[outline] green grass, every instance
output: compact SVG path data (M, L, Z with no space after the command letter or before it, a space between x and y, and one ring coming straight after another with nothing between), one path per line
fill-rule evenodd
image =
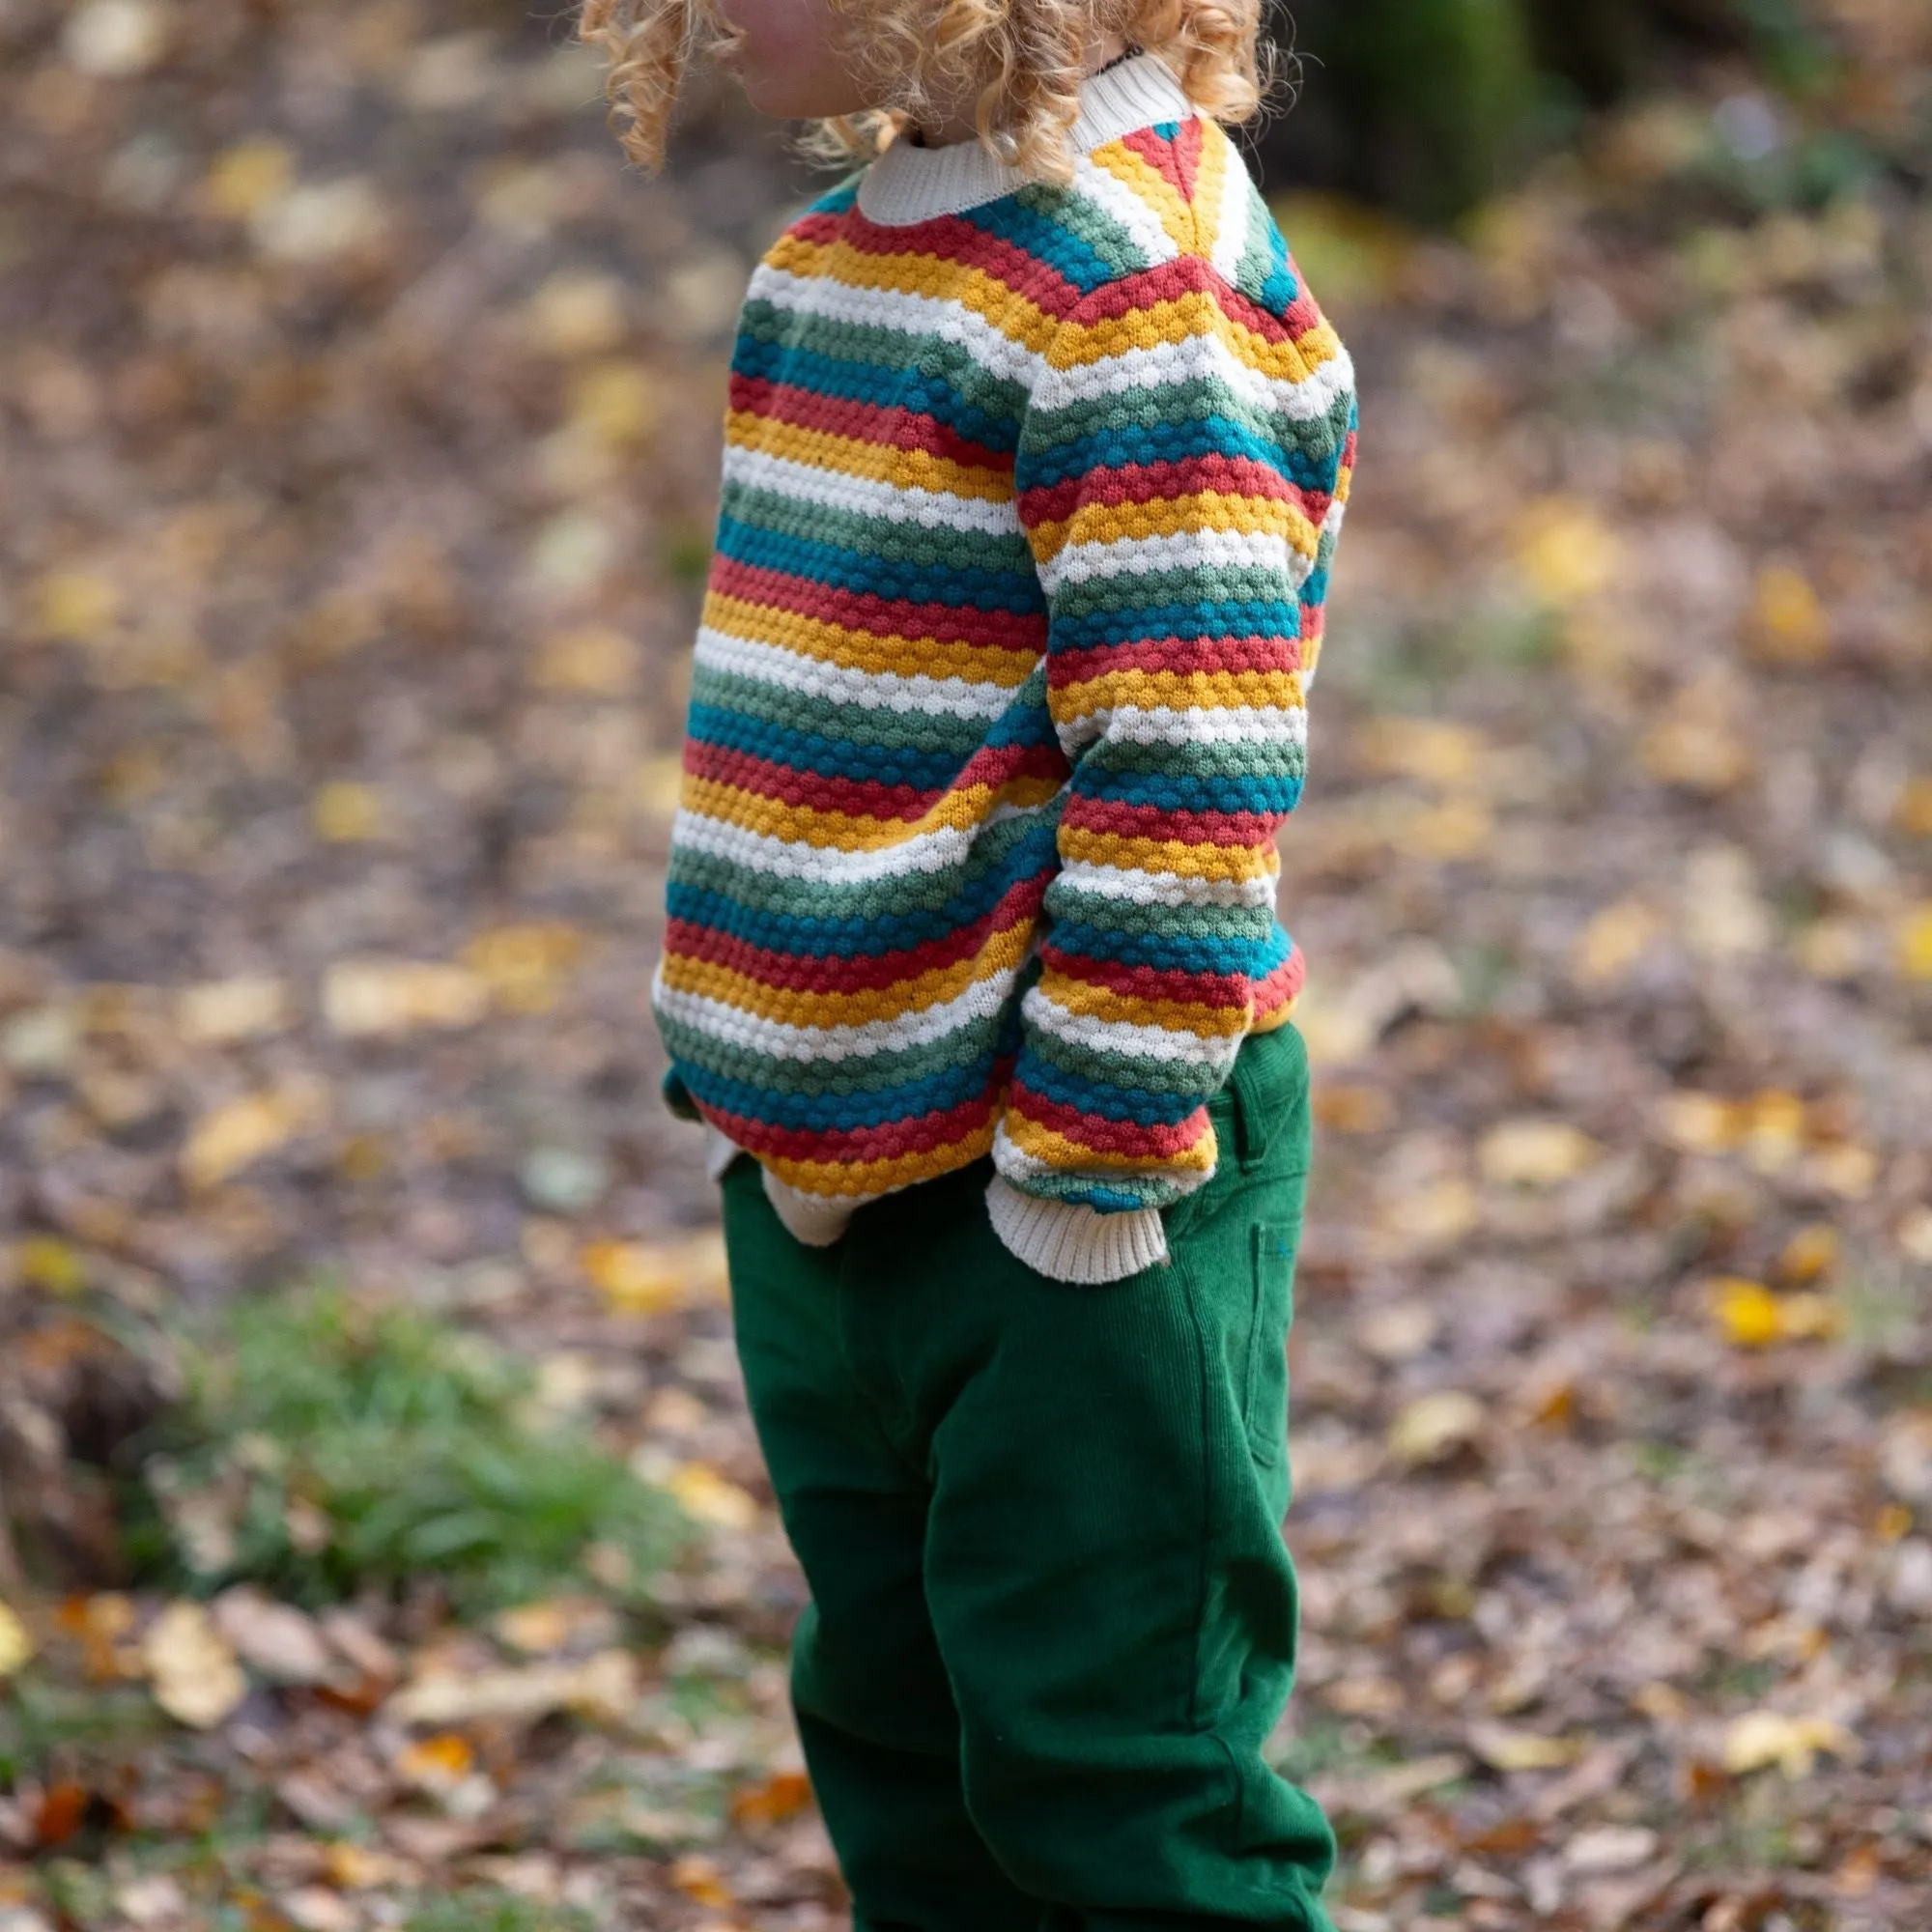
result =
M639 1479L582 1424L545 1420L531 1403L532 1377L521 1362L449 1322L403 1309L364 1307L337 1290L313 1289L231 1309L217 1330L190 1339L184 1349L186 1397L159 1432L129 1497L128 1543L147 1581L201 1593L245 1579L311 1608L432 1575L460 1613L477 1614L601 1578L605 1594L630 1605L647 1603L651 1577L676 1557L688 1527L675 1503Z

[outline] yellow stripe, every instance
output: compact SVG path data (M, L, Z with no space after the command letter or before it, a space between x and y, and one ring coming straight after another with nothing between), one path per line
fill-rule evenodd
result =
M1063 823L1059 829L1059 848L1064 861L1213 881L1240 881L1278 876L1278 859L1269 848L1127 838L1118 834L1094 832Z
M725 439L728 444L857 479L994 502L1012 501L1011 474L980 466L963 466L926 452L808 428L742 410L727 416Z
M1226 209L1226 172L1231 142L1219 125L1209 120L1205 125L1192 200L1196 243L1199 253L1211 260L1219 244L1219 227Z
M940 829L969 829L982 824L994 804L1005 801L1023 806L1045 803L1061 788L1052 779L1018 776L1001 787L972 786L946 793L917 821L891 820L794 806L753 791L687 774L682 782L681 805L694 813L785 842L844 851L875 851L900 845Z
M1172 183L1156 168L1122 141L1114 141L1093 151L1090 158L1139 199L1156 215L1169 239L1182 254L1194 250L1197 241L1197 223L1192 210Z
M1306 708L1301 671L1262 671L1224 673L1126 670L1104 673L1053 690L1049 699L1055 719L1064 724L1099 708L1131 705L1142 709L1160 706L1178 709L1257 708L1289 711Z
M830 1199L879 1194L952 1172L991 1151L995 1123L990 1117L968 1136L933 1149L870 1162L814 1162L766 1155L764 1162L781 1179L804 1191L826 1194ZM838 1182L836 1192L815 1183L828 1179Z
M1281 536L1297 552L1312 558L1318 554L1321 530L1295 504L1280 498L1237 493L1207 491L1118 504L1097 501L1080 505L1068 519L1037 523L1028 533L1037 562L1050 563L1068 543L1100 544L1208 532L1234 532Z
M1004 1119L1006 1133L1021 1151L1056 1169L1116 1173L1208 1174L1214 1168L1218 1153L1217 1138L1209 1122L1197 1142L1182 1153L1166 1160L1113 1153L1068 1138L1030 1119L1016 1109L1009 1109Z
M956 677L971 683L993 683L1010 689L1023 683L1039 662L1039 652L945 641L929 637L902 637L848 628L788 611L711 591L706 597L702 623L727 637L770 644L840 668L908 676Z
M777 987L723 964L669 951L663 959L665 984L674 991L709 999L765 1020L810 1029L853 1026L916 1014L958 997L975 984L1016 968L1028 946L1033 921L1025 920L988 935L977 954L885 985L849 993L815 992Z
M1246 1029L1246 1014L1241 1007L1122 996L1109 987L1048 969L1037 983L1041 996L1065 1012L1111 1024L1159 1027L1168 1031L1190 1034L1204 1038L1239 1037Z
M847 287L922 296L952 301L982 318L1003 335L1037 353L1043 352L1061 325L1057 319L1042 312L1017 289L981 270L965 270L955 262L925 254L877 255L860 251L843 240L822 245L795 236L783 238L765 259L774 267L802 277L832 281Z
M1339 353L1341 342L1324 318L1293 341L1270 341L1245 327L1206 291L1191 291L1184 296L1141 306L1122 316L1106 318L1083 327L1069 324L1055 351L1055 366L1076 367L1103 361L1129 352L1211 334L1221 336L1245 365L1271 379L1299 384Z

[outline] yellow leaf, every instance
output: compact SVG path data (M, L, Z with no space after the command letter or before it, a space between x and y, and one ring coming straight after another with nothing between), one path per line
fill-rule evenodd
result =
M530 680L541 689L592 696L616 696L634 689L638 671L638 654L631 638L611 626L583 626L549 634L539 643L530 666Z
M1717 1277L1708 1286L1714 1317L1728 1341L1740 1348L1765 1348L1787 1340L1825 1339L1837 1332L1842 1319L1836 1302L1814 1292L1776 1296L1761 1283L1741 1277Z
M169 1716L193 1729L211 1729L229 1716L246 1695L246 1679L205 1608L194 1603L178 1602L164 1608L143 1641L143 1654L156 1702Z
M1662 920L1655 910L1639 900L1627 899L1600 909L1587 923L1571 948L1571 976L1580 984L1591 986L1606 985L1620 980L1635 965L1662 930Z
M1439 1461L1478 1438L1487 1417L1483 1405L1465 1391L1435 1392L1412 1402L1398 1414L1388 1432L1388 1449L1398 1461L1412 1467Z
M539 1013L553 1010L560 994L564 976L577 964L584 949L584 937L581 929L561 922L536 922L497 927L480 934L464 949L463 964L485 983L498 1006L515 1012Z
M1546 1737L1483 1720L1470 1726L1469 1743L1479 1757L1496 1771L1515 1772L1553 1769L1574 1763L1581 1754L1582 1745L1576 1741Z
M662 1484L689 1515L697 1520L728 1529L747 1530L755 1526L761 1514L756 1499L703 1462L688 1462L675 1465Z
M1932 902L1915 906L1899 922L1896 938L1896 955L1899 972L1911 980L1932 980Z
M1609 587L1621 561L1622 548L1615 534L1587 504L1569 498L1548 498L1530 506L1519 523L1516 545L1516 563L1535 593L1544 603L1560 607L1584 602Z
M185 1181L197 1190L216 1186L284 1145L314 1121L319 1110L314 1095L302 1091L292 1089L248 1094L220 1106L197 1124L181 1155L181 1169Z
M530 329L540 347L559 357L573 357L611 349L622 339L626 328L624 293L620 284L611 276L567 272L554 275L538 289L526 309Z
M23 1237L14 1250L14 1264L21 1281L53 1294L67 1296L79 1293L87 1285L88 1271L82 1256L71 1244L53 1236L40 1235Z
M371 957L338 961L327 970L323 988L324 1012L333 1032L351 1037L405 1033L420 1028L458 1028L474 1024L487 1016L490 988L471 969L456 965Z
M607 358L583 370L571 384L570 406L572 422L597 443L609 448L627 449L647 440L659 424L661 410L657 387L647 371L629 361Z
M337 781L323 785L311 800L311 822L319 837L330 842L364 842L382 838L385 832L384 813L381 795L371 786L349 781Z
M230 147L217 156L208 172L203 188L210 209L219 216L245 221L288 191L295 179L295 160L289 149L280 142L265 138L250 138Z
M635 795L639 808L649 815L668 818L676 811L681 800L684 773L681 753L669 753L643 760L637 769L635 780Z
M471 1747L460 1734L444 1731L407 1744L398 1754L395 1766L401 1777L433 1794L448 1791L463 1780L472 1769L474 1761Z
M1448 721L1391 715L1372 717L1362 728L1358 742L1362 759L1373 771L1411 778L1439 787L1465 784L1476 778L1489 752L1483 736L1471 727Z
M1749 777L1753 767L1747 744L1726 721L1684 708L1662 715L1643 734L1637 746L1638 758L1645 770L1660 781L1715 795L1733 788Z
M1747 630L1749 640L1758 655L1774 663L1800 665L1816 663L1828 654L1830 642L1830 617L1822 601L1804 573L1790 565L1776 563L1763 566L1756 579Z
M1720 1152L1736 1145L1742 1130L1743 1112L1736 1104L1718 1095L1692 1090L1681 1090L1666 1096L1660 1109L1660 1122L1664 1139L1685 1152Z
M1480 799L1455 796L1417 811L1409 820L1401 841L1408 848L1428 858L1446 860L1474 857L1488 847L1494 830L1493 813Z
M1825 1718L1802 1718L1761 1709L1735 1719L1727 1732L1722 1752L1723 1767L1734 1776L1744 1776L1776 1763L1793 1779L1809 1774L1814 1756L1821 1752L1850 1760L1860 1756L1860 1743L1842 1724Z
M1478 1162L1487 1180L1499 1185L1551 1186L1583 1171L1602 1154L1600 1143L1566 1122L1531 1118L1504 1121L1487 1132L1478 1147Z
M1909 778L1901 787L1893 805L1892 823L1900 832L1918 837L1932 837L1932 775L1919 774Z
M1764 1172L1778 1172L1788 1166L1802 1149L1805 1126L1805 1107L1800 1096L1783 1090L1762 1090L1747 1102L1744 1110L1743 1146L1753 1166Z
M0 1602L0 1681L13 1676L37 1653L34 1639L18 1614L7 1604Z
M696 1903L712 1909L728 1909L734 1902L734 1897L716 1860L690 1854L675 1859L670 1870L671 1883Z
M121 595L115 584L99 575L74 570L57 570L42 576L33 586L30 603L34 628L50 639L80 643L99 641L117 621L121 609Z
M1796 1231L1785 1242L1778 1259L1777 1269L1783 1279L1793 1282L1808 1282L1818 1279L1835 1267L1839 1258L1839 1240L1835 1230L1829 1223L1813 1222Z
M281 980L266 976L207 982L184 988L177 999L177 1023L184 1037L195 1042L223 1043L283 1032L290 1022L287 989Z
M699 1236L681 1243L667 1245L611 1240L587 1242L579 1258L586 1276L617 1312L629 1315L652 1315L723 1296L726 1279L722 1241L716 1236Z
M1778 1299L1761 1283L1739 1277L1720 1277L1710 1283L1714 1314L1728 1341L1741 1348L1768 1347L1784 1338L1784 1321Z
M602 1240L586 1244L580 1257L585 1273L617 1312L629 1315L653 1315L685 1305L685 1285L675 1250L636 1242Z

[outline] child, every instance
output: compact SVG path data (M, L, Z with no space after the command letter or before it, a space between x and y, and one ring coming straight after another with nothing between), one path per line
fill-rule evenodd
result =
M723 1197L736 1330L753 1419L812 1599L795 1633L792 1694L812 1781L865 1932L1144 1932L1246 1925L1318 1930L1335 1844L1320 1810L1262 1755L1293 1681L1297 1598L1279 1528L1287 1505L1285 1343L1310 1150L1307 1057L1291 1016L1304 962L1275 915L1276 832L1297 800L1328 570L1353 458L1350 363L1305 289L1227 132L1258 104L1254 0L723 0L721 54L761 111L808 120L861 167L793 218L753 274L732 361L721 520L696 653L654 1011L670 1055L666 1100L705 1126ZM654 166L700 0L588 0L582 29L608 52L628 149Z

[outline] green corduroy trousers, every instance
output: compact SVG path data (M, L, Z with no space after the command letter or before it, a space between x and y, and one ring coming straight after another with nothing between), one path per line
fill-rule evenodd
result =
M812 1783L854 1901L854 1932L1186 1932L1242 1925L1331 1932L1318 1898L1335 1857L1332 1832L1313 1799L1268 1767L1262 1750L1293 1686L1297 1593L1280 1527L1288 1505L1286 1340L1311 1149L1306 1045L1293 1023L1248 1038L1211 1110L1222 1156L1213 1180L1166 1212L1170 1261L1112 1284L1078 1286L1047 1278L1009 1256L991 1231L983 1200L990 1159L861 1208L835 1246L806 1247L777 1220L751 1156L736 1158L723 1179L735 1331L753 1416L810 1600L795 1630L790 1691Z

